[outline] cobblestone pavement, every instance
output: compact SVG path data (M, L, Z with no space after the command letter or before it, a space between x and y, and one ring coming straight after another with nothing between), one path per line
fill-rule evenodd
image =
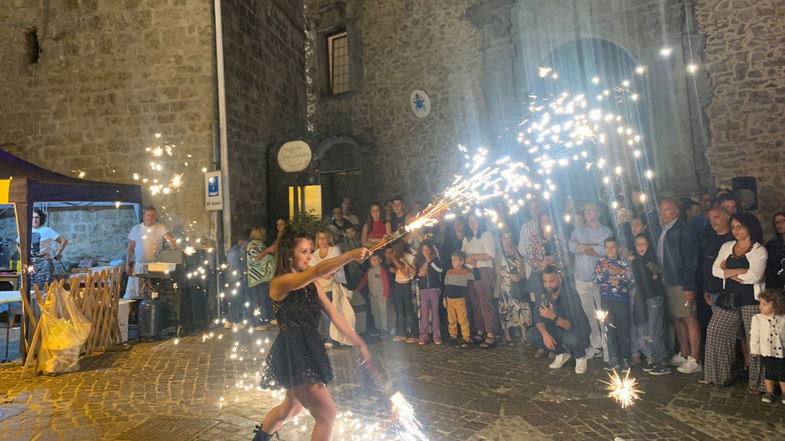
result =
M547 359L535 360L532 347L499 347L488 352L477 348L461 349L432 345L422 346L384 341L371 343L372 353L412 403L430 440L780 440L785 439L785 404L763 405L757 396L748 395L742 385L726 388L696 385L697 376L677 374L657 378L634 370L645 394L635 407L623 409L606 397L601 381L608 378L599 361L591 361L587 375L575 376L572 361L562 370L549 370ZM79 371L52 377L30 375L20 380L21 364L0 364L0 440L250 440L253 425L280 399L272 392L255 390L257 373L275 332L217 331L204 343L198 337L137 344L128 352L110 352L82 360ZM389 413L385 401L359 380L354 367L354 350L344 348L331 351L336 380L329 386L341 413L335 439L382 439L372 427L389 427ZM285 425L280 434L284 441L308 440L312 420L305 416Z

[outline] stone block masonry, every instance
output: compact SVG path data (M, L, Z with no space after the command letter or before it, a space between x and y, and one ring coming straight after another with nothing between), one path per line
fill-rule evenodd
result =
M161 174L167 181L175 171L183 173L184 186L179 193L152 197L146 203L167 207L180 224L196 221L196 234L209 234L209 218L204 209L202 167L212 168L214 104L214 83L212 2L201 0L75 0L44 2L13 0L0 2L0 95L4 97L0 112L0 145L6 150L38 165L68 175L84 170L86 179L133 183L133 172L150 176L150 157L144 149L160 142L153 134L158 133L177 146L172 157L164 155L159 161L168 172ZM36 44L41 50L33 62Z
M373 149L364 160L370 162L372 185L369 196L382 200L401 193L407 200L430 202L431 196L443 190L461 168L462 162L457 154L457 144L479 145L484 129L481 116L484 112L480 83L482 66L481 34L463 14L476 0L373 0L364 2L346 2L346 16L355 21L358 35L348 37L360 39L361 78L357 83L357 89L347 94L316 99L313 121L314 133L317 138L344 135L373 140ZM432 107L429 117L418 119L411 110L408 97L413 89L422 89L430 96ZM320 22L320 8L331 1L313 0L307 2L309 18ZM308 66L319 82L325 78L315 65ZM310 57L315 63L320 57Z
M760 208L757 213L765 228L771 231L770 219L773 213L785 209L785 177L782 172L782 165L785 160L785 126L782 121L785 110L785 36L782 31L785 21L785 3L779 0L704 0L696 2L696 16L700 32L706 35L707 42L703 57L703 68L708 72L713 88L713 98L707 109L711 133L711 142L706 154L718 186L730 187L730 180L736 176L754 176L758 182Z
M252 227L267 226L269 215L267 198L268 190L267 151L272 147L303 135L305 123L305 38L303 20L302 1L290 0L234 0L222 2L222 8L227 104L228 140L230 148L230 188L232 192L232 229L234 234L246 234Z

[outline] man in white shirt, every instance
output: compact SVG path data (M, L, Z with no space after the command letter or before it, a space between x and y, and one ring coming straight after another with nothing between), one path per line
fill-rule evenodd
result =
M149 207L144 210L143 223L134 226L128 236L129 241L126 258L126 272L129 277L124 299L139 298L141 293L139 291L141 281L132 275L141 271L144 264L155 261L156 257L161 250L164 238L168 243L170 249L176 249L176 242L164 225L157 223L157 210L153 207Z

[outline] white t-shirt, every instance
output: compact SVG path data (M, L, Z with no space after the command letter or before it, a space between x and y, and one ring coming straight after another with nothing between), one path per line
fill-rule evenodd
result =
M309 266L314 266L324 260L330 259L341 255L340 249L336 246L330 246L325 257L321 258L319 255L319 250L314 251L309 262ZM342 284L346 284L347 283L344 270L345 269L341 268L333 274L335 281ZM321 286L325 287L325 283Z
M476 254L487 254L493 259L495 259L496 253L496 248L494 238L492 233L486 230L479 238L475 237L470 240L466 237L464 237L461 250L467 255ZM482 268L493 268L493 260L484 260L479 262L473 267ZM471 267L471 265L466 265Z
M38 256L48 251L53 257L57 249L53 243L61 235L49 227L43 226L41 227L32 229L30 235L31 245L31 249L30 251L32 256ZM19 243L20 240L18 236L15 242Z
M397 270L395 276L395 282L397 283L404 284L412 280L413 276L416 271L415 266L415 256L409 253L405 253L400 260L401 260L408 265L413 268L412 276L407 277L401 270Z
M169 233L168 229L162 224L158 223L148 227L142 223L134 226L128 235L128 239L135 241L134 258L135 263L143 263L154 262L158 253L162 250L164 237Z

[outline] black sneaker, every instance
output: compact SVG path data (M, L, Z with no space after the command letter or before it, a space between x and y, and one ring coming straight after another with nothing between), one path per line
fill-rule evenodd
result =
M765 393L761 398L761 402L771 404L775 402L775 398L773 394L769 393Z
M467 348L469 345L466 341L461 338L462 339L458 339L457 344L458 347L461 348Z
M654 376L659 376L668 375L672 373L671 368L659 363L653 363L645 368L644 367L644 371Z

